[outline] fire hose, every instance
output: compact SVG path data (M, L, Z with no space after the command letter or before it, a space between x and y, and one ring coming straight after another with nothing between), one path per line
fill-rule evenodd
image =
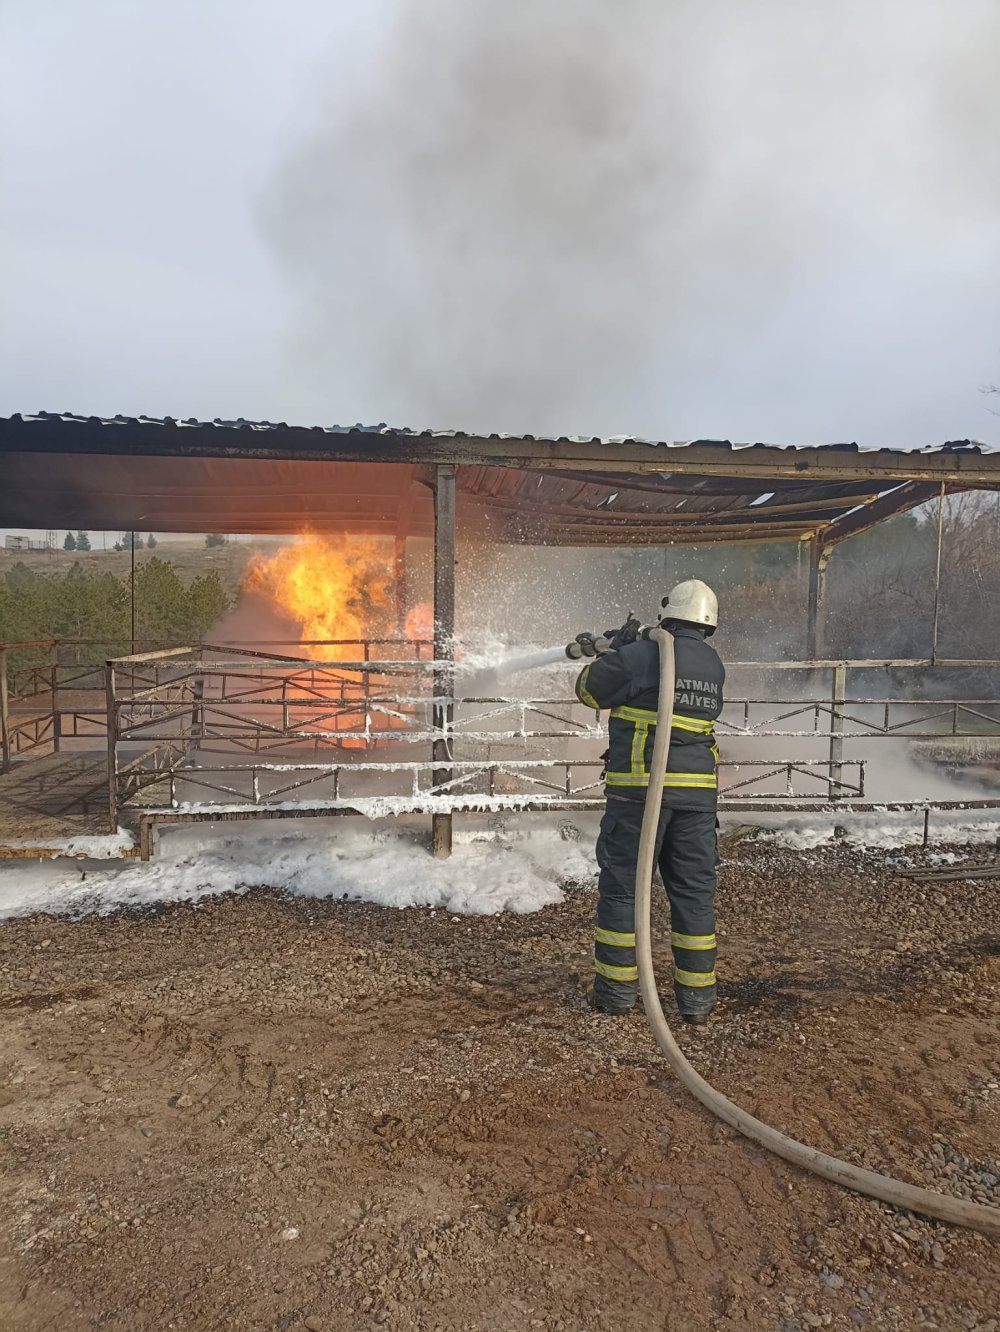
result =
M942 1195L845 1162L799 1142L755 1118L713 1088L689 1063L670 1030L660 1003L652 959L650 918L651 890L661 798L668 757L675 683L673 635L658 626L648 633L659 644L660 664L658 716L637 860L635 894L635 933L640 989L647 1019L663 1057L684 1086L711 1112L743 1135L785 1160L820 1177L890 1205L957 1225L972 1228L1000 1239L1000 1209Z

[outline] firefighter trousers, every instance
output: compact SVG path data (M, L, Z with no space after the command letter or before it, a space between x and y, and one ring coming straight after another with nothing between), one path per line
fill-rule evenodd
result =
M656 859L669 899L675 994L680 1014L701 1014L714 1008L716 993L714 900L716 884L717 845L715 809L661 809L656 841ZM644 800L610 797L607 802L597 843L597 858L600 869L596 926L594 995L601 1007L618 1012L633 1007L639 991L635 951L634 914L635 875L644 806Z

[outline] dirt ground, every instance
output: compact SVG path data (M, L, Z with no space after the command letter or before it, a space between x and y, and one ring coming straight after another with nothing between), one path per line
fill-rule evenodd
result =
M11 1332L90 1329L413 1329L718 1332L740 1329L1000 1329L1000 1243L886 1209L800 1173L735 1136L695 1105L665 1071L642 1019L590 1016L581 1001L589 964L593 885L574 885L561 905L530 916L478 918L264 894L78 922L40 916L0 925L0 1324ZM1000 880L913 886L897 870L923 853L865 853L845 847L795 854L752 841L734 847L723 867L720 890L722 1005L710 1028L681 1030L682 1043L705 1076L754 1113L820 1147L910 1180L1000 1205Z

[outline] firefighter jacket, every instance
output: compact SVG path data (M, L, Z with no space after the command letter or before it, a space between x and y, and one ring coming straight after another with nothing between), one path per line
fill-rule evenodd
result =
M659 687L659 648L654 641L642 639L597 657L584 668L575 684L578 700L599 711L609 710L609 748L606 758L605 789L609 796L645 798L656 724ZM674 630L675 660L675 687L671 739L662 803L676 809L714 809L717 799L717 748L713 725L722 712L725 671L720 658L698 630L681 625Z

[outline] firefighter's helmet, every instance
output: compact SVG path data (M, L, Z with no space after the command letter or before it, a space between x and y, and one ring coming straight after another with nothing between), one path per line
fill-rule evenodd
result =
M704 628L708 636L715 631L718 623L718 602L715 593L700 579L690 579L677 584L662 601L658 618L661 623L670 620L682 621Z

